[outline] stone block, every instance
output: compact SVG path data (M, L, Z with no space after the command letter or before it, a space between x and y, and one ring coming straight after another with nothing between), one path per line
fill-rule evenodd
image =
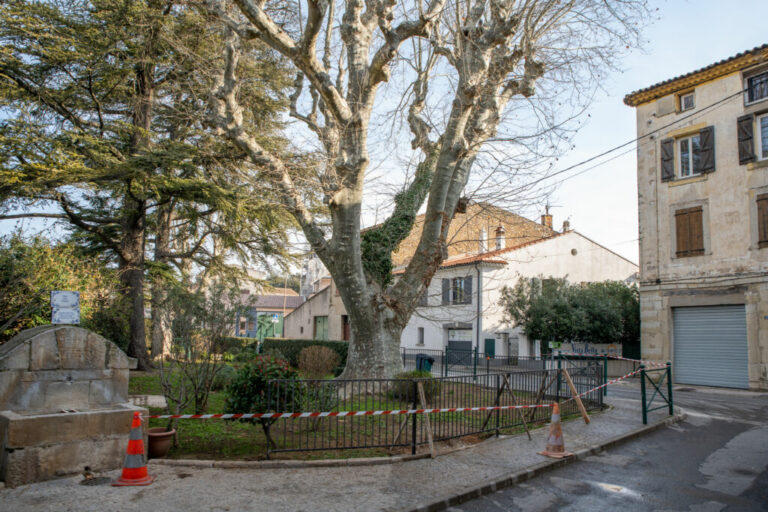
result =
M26 341L15 347L6 354L0 356L0 371L5 370L26 370L29 368L30 342Z
M114 403L123 403L128 402L129 372L127 369L115 369L112 378L113 393L114 399Z
M6 370L4 371L0 371L0 410L4 410L13 408L18 387L21 381L24 372L20 370Z
M119 402L114 399L113 381L110 379L105 379L103 380L94 380L90 381L89 390L89 403L91 407L97 407Z
M58 346L60 360L62 369L97 369L104 368L105 354L106 349L105 340L101 337L84 329L72 328L74 329L60 329L55 332Z
M87 417L82 413L68 413L21 416L6 410L1 416L6 418L7 426L6 448L14 449L67 442L82 439L84 434L87 430Z
M56 381L47 383L44 387L45 396L43 409L51 411L89 409L90 387L89 381L81 381L61 382Z
M31 345L29 369L33 371L36 370L44 370L57 369L61 368L58 347L54 334L58 331L46 331L31 339Z
M106 367L113 369L129 369L130 365L129 360L125 353L112 343L110 343L109 348L107 352L106 363Z

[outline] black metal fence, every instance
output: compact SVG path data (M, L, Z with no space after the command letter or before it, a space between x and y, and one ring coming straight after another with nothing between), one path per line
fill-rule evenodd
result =
M268 391L271 395L267 403L275 403L276 412L389 411L428 408L454 408L549 404L560 401L563 415L578 414L577 404L571 398L573 393L557 369L483 373L476 375L453 376L428 379L400 379L269 381ZM428 443L427 418L435 442L471 435L521 431L526 425L549 421L551 414L550 408L532 408L439 413L316 417L281 419L269 424L269 435L273 443L267 453L299 451L387 448L395 451L416 453L417 447ZM589 366L570 373L578 393L586 392L602 384L602 367ZM587 410L600 410L604 404L600 390L586 394L582 399ZM424 393L425 403L420 400L420 386Z

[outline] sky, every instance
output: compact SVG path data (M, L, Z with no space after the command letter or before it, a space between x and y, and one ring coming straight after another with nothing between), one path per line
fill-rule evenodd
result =
M623 98L626 94L669 78L695 70L717 61L768 42L765 22L768 18L768 0L733 0L728 2L709 0L686 1L682 0L658 1L650 0L655 12L654 21L643 31L644 47L631 52L621 63L621 70L610 74L596 100L589 109L589 121L574 138L575 149L560 158L557 168L564 168L634 139L636 134L634 109L623 104ZM589 165L564 174L567 178L549 198L555 228L559 230L564 220L569 220L572 228L634 262L638 262L638 231L636 165L635 146L631 145L611 155L611 161L575 176ZM0 221L0 236L14 229L16 221ZM529 217L536 218L541 212L525 212ZM42 223L35 221L32 226L40 227Z
M622 71L610 74L605 90L591 106L589 122L575 137L576 148L560 160L560 166L566 167L636 138L635 109L623 104L623 97L631 92L697 69L768 42L765 22L768 18L768 2L739 0L728 1L675 1L650 2L656 9L656 20L643 32L644 48L632 52L623 62ZM638 259L638 235L636 153L632 150L622 156L564 182L550 198L556 229L568 218L572 228L636 263ZM629 146L615 155L634 147Z

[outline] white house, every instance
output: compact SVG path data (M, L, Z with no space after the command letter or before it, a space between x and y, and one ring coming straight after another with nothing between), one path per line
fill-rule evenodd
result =
M540 276L565 278L574 283L613 280L633 282L638 271L637 265L575 231L567 229L548 237L507 248L502 234L496 238L494 251L452 257L444 261L431 283L428 294L407 325L401 339L401 347L428 350L442 350L446 347L461 349L479 348L479 352L491 355L537 355L541 348L525 337L518 328L504 321L504 315L499 303L503 286L513 287L520 278L531 278Z

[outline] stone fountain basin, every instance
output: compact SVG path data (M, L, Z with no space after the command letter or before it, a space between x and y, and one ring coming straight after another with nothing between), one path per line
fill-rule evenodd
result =
M128 404L119 404L112 407L85 411L33 414L20 414L10 411L0 411L0 478L10 487L67 475L83 472L86 466L97 472L120 468L125 455L133 414L136 410L146 415L148 410Z

